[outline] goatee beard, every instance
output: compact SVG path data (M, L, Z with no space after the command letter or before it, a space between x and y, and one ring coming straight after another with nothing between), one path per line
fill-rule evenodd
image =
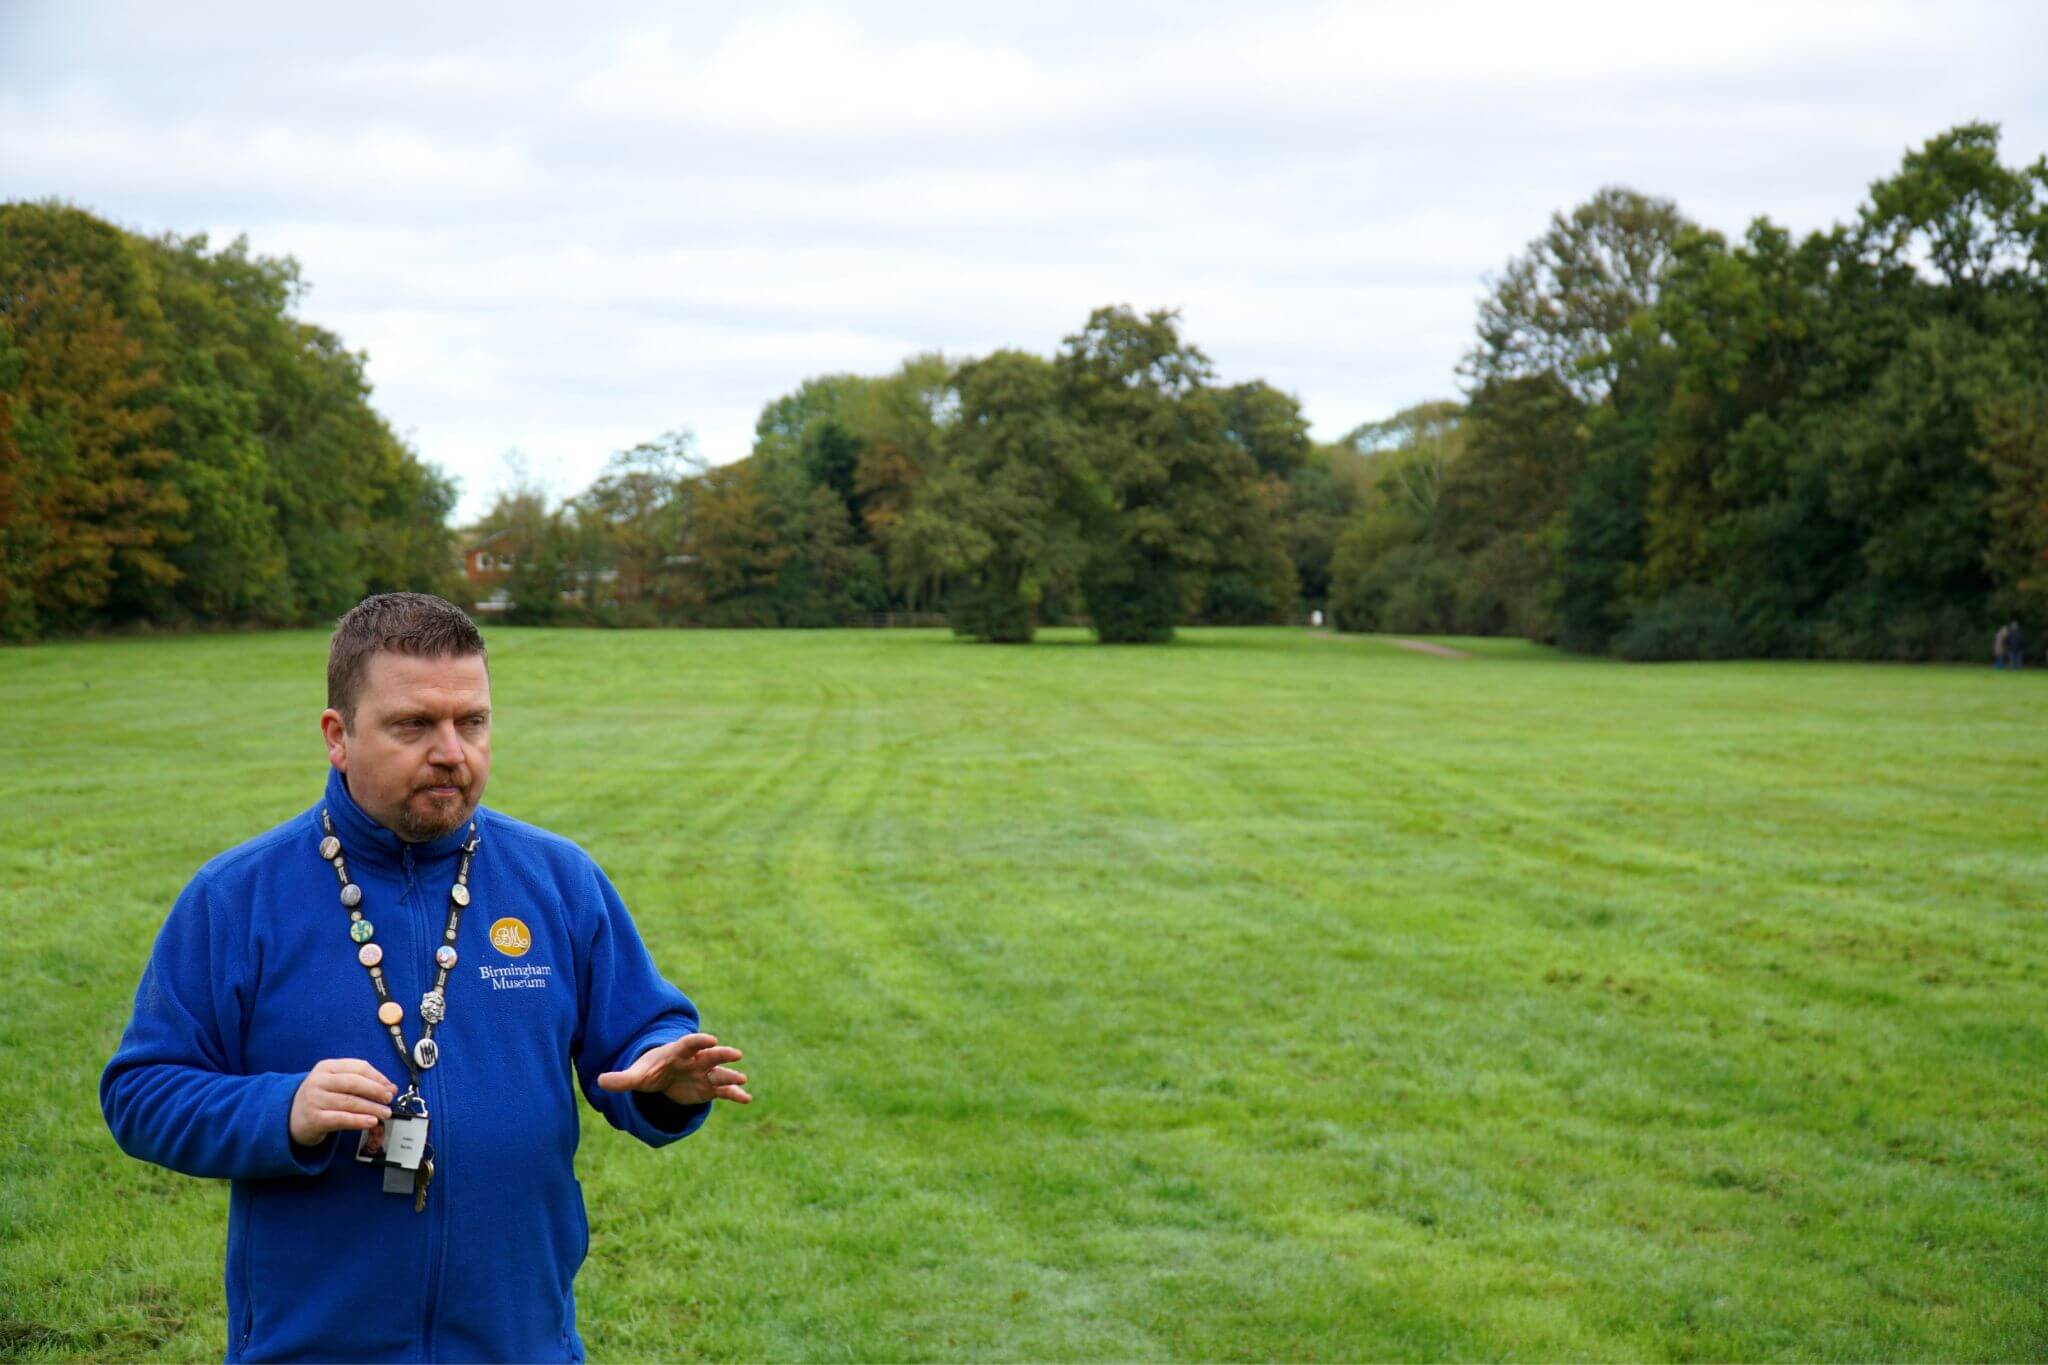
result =
M458 802L450 814L423 817L414 811L410 797L399 807L392 828L407 843L425 843L438 839L454 831L469 820L474 810L474 804L469 798L469 790L466 785L458 788Z
M401 813L395 832L406 842L415 844L431 842L452 832L464 824L470 817L471 810L467 806L451 818L429 822L422 821L413 815L409 808Z

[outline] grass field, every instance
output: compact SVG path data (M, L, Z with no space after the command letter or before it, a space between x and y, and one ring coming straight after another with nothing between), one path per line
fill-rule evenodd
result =
M747 1058L758 1103L657 1154L588 1119L580 1164L594 1231L578 1304L592 1358L2041 1358L2048 1355L2048 789L2039 750L2048 677L1956 668L1808 665L1617 666L1491 642L1461 661L1288 631L1192 631L1171 648L972 647L940 633L592 633L492 631L498 725L490 804L576 838L613 874L663 966ZM225 1190L125 1159L105 1132L94 1091L164 910L201 860L305 807L318 795L324 636L293 634L97 642L0 652L0 1113L0 1351L13 1356L220 1358Z

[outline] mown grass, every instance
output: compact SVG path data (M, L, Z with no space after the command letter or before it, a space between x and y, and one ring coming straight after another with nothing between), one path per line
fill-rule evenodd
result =
M1972 669L1813 665L1614 666L1496 645L1462 661L1286 631L1191 632L1173 648L970 647L939 633L588 633L492 631L499 722L492 804L579 839L612 872L665 968L747 1055L758 1103L657 1154L590 1122L580 1162L595 1231L578 1305L594 1358L2040 1358L2048 1353L2048 932L2040 712L2048 679ZM197 863L314 799L324 639L295 634L82 643L0 653L0 1106L0 1354L218 1358L225 1190L124 1159L103 1130L94 1092L161 914Z

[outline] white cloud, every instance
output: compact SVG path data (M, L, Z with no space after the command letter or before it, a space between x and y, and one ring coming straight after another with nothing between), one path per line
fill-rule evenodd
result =
M920 38L896 44L873 41L842 15L813 12L748 18L713 46L664 26L628 31L610 63L577 79L570 88L572 108L602 115L672 119L706 127L838 138L935 130L964 133L1038 119L1090 94L1090 89L1010 49L942 38Z
M192 200L265 198L280 205L326 204L338 214L375 209L397 216L424 197L441 206L462 202L518 203L544 190L537 168L516 143L483 130L467 138L387 119L343 129L299 125L274 114L248 121L206 113L142 119L100 91L73 91L42 105L16 95L0 105L0 161L6 187L49 186L60 193L82 182L124 195L171 193Z
M1589 81L1663 81L1679 76L1777 65L1816 53L1860 53L1897 43L1925 27L1929 11L1896 1L1843 7L1764 0L1722 0L1706 23L1699 11L1624 0L1542 5L1487 3L1471 0L1423 5L1381 0L1374 3L1334 3L1286 18L1249 9L1245 18L1168 45L1164 59L1145 68L1183 88L1189 80L1234 75L1245 88L1286 94L1307 89L1344 96L1361 84L1402 89L1474 88L1510 82L1580 86Z

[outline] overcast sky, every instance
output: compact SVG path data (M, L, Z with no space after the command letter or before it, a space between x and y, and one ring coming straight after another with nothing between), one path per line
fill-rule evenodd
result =
M1052 350L1099 304L1174 307L1228 382L1260 376L1297 395L1323 438L1422 398L1452 394L1483 282L1560 210L1613 182L1672 197L1696 220L1734 232L1759 213L1804 230L1845 218L1909 146L1969 118L2001 121L2009 163L2048 152L2048 4L1528 4L1035 4L442 6L136 5L0 0L0 199L60 196L138 230L246 234L259 252L298 257L311 288L299 311L368 353L380 411L463 484L467 518L505 481L512 447L557 494L579 489L613 451L670 428L690 427L713 462L745 455L760 405L814 373L884 371L916 351Z

